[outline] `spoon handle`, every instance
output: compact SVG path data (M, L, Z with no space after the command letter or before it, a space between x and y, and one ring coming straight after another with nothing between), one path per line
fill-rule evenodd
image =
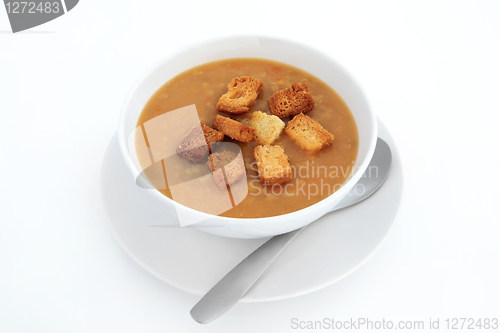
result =
M223 314L238 302L268 267L290 242L303 230L308 226L277 236L274 236L239 263L239 264L222 278L192 309L190 313L193 319L202 324L208 323Z
M193 308L190 313L193 319L198 322L204 324L208 323L223 314L239 301L275 259L283 250L300 232L304 230L307 226L301 228L278 236L274 236L239 263L236 267L224 276ZM385 180L388 174L392 160L392 155L389 145L383 140L378 138L375 151L369 166L357 184L362 186L364 190L359 194L355 193L350 193L336 206L331 211L345 208L355 204L365 199L377 191ZM372 175L372 168L375 168L376 173Z

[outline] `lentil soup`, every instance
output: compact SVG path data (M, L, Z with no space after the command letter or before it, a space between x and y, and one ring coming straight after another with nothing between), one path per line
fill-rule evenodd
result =
M279 91L290 87L295 83L306 83L314 101L314 109L306 114L334 136L332 144L312 154L302 149L283 131L273 144L283 147L293 172L292 178L284 184L269 186L261 183L254 157L255 140L249 143L239 142L226 136L224 141L236 144L240 147L246 171L246 177L230 187L248 186L248 194L240 203L218 215L227 217L242 218L257 218L274 216L293 212L310 206L324 199L335 192L353 172L358 150L358 132L354 118L348 107L339 95L325 83L316 77L298 68L282 63L265 59L253 58L233 58L207 63L190 69L174 77L157 90L144 107L138 120L137 126L141 126L150 120L168 112L194 104L202 122L211 127L217 113L248 125L254 111L260 111L271 115L268 98ZM231 80L240 76L248 76L260 79L263 83L263 87L256 100L249 108L249 112L237 115L216 111L216 105L220 97L229 91L227 87ZM174 173L180 183L188 178L193 178L211 172L204 163L194 163L175 155L162 162L162 166L175 160L178 170ZM171 191L167 183L165 186L157 186L158 190L167 197L172 198ZM145 173L152 184L166 183L165 179L154 179L154 175ZM198 188L183 195L200 197L204 190ZM140 166L148 165L145 155L138 152ZM281 119L286 123L293 117Z

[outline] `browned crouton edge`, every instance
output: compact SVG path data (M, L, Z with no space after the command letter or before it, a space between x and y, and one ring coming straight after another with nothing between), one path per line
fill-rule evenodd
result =
M261 80L248 76L242 76L233 79L228 86L228 92L221 96L216 106L218 111L236 114L245 113L249 111L249 106L255 101L263 86L263 82Z
M213 128L218 130L228 136L236 140L247 143L251 142L254 134L254 130L252 128L232 119L218 115L216 115L212 124Z
M309 86L305 83L294 83L291 88L288 88L277 92L269 98L268 102L272 113L280 118L283 118L296 115L300 113L305 113L314 109L314 100L308 90Z
M313 153L331 144L335 137L325 129L316 121L301 113L302 114L297 115L289 122L285 128L285 133L292 138L299 147Z
M258 146L254 149L254 155L257 165L261 182L266 185L271 185L284 183L292 178L292 170L288 161L288 157L281 146L276 145L272 146L268 145Z

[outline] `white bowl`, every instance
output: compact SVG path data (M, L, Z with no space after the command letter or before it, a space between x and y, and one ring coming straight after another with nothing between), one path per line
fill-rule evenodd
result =
M250 57L271 59L292 65L302 69L321 79L336 91L348 105L355 119L359 134L359 145L358 154L353 173L341 188L328 197L313 205L292 213L266 218L229 218L197 212L183 206L184 210L202 217L205 221L190 226L217 235L236 238L260 238L282 234L307 225L331 210L352 189L367 167L375 150L377 134L377 122L364 93L351 75L339 64L329 56L303 44L278 38L255 36L234 36L200 42L166 56L146 72L131 89L123 105L118 130L118 138L121 152L126 164L131 172L131 182L141 172L133 143L129 138L134 131L141 111L153 93L169 80L184 71L198 65L227 58ZM146 190L162 204L171 218L176 218L176 208L179 204L155 190Z

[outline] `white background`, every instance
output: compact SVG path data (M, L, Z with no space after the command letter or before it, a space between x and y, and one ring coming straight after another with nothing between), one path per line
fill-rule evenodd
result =
M500 1L245 1L109 1L83 0L67 15L23 33L11 34L6 12L0 8L0 171L3 179L0 188L0 332L292 332L291 319L310 320L368 317L374 320L425 320L449 317L500 318L500 194L499 122L500 118ZM124 253L110 233L100 191L100 174L103 156L116 129L121 104L136 79L155 62L173 50L199 40L226 34L269 34L301 41L331 54L357 77L370 97L373 108L394 136L403 161L405 193L397 222L385 244L362 268L334 285L317 292L292 299L267 303L237 304L231 311L205 327L192 321L188 312L199 298L177 290L151 276Z

